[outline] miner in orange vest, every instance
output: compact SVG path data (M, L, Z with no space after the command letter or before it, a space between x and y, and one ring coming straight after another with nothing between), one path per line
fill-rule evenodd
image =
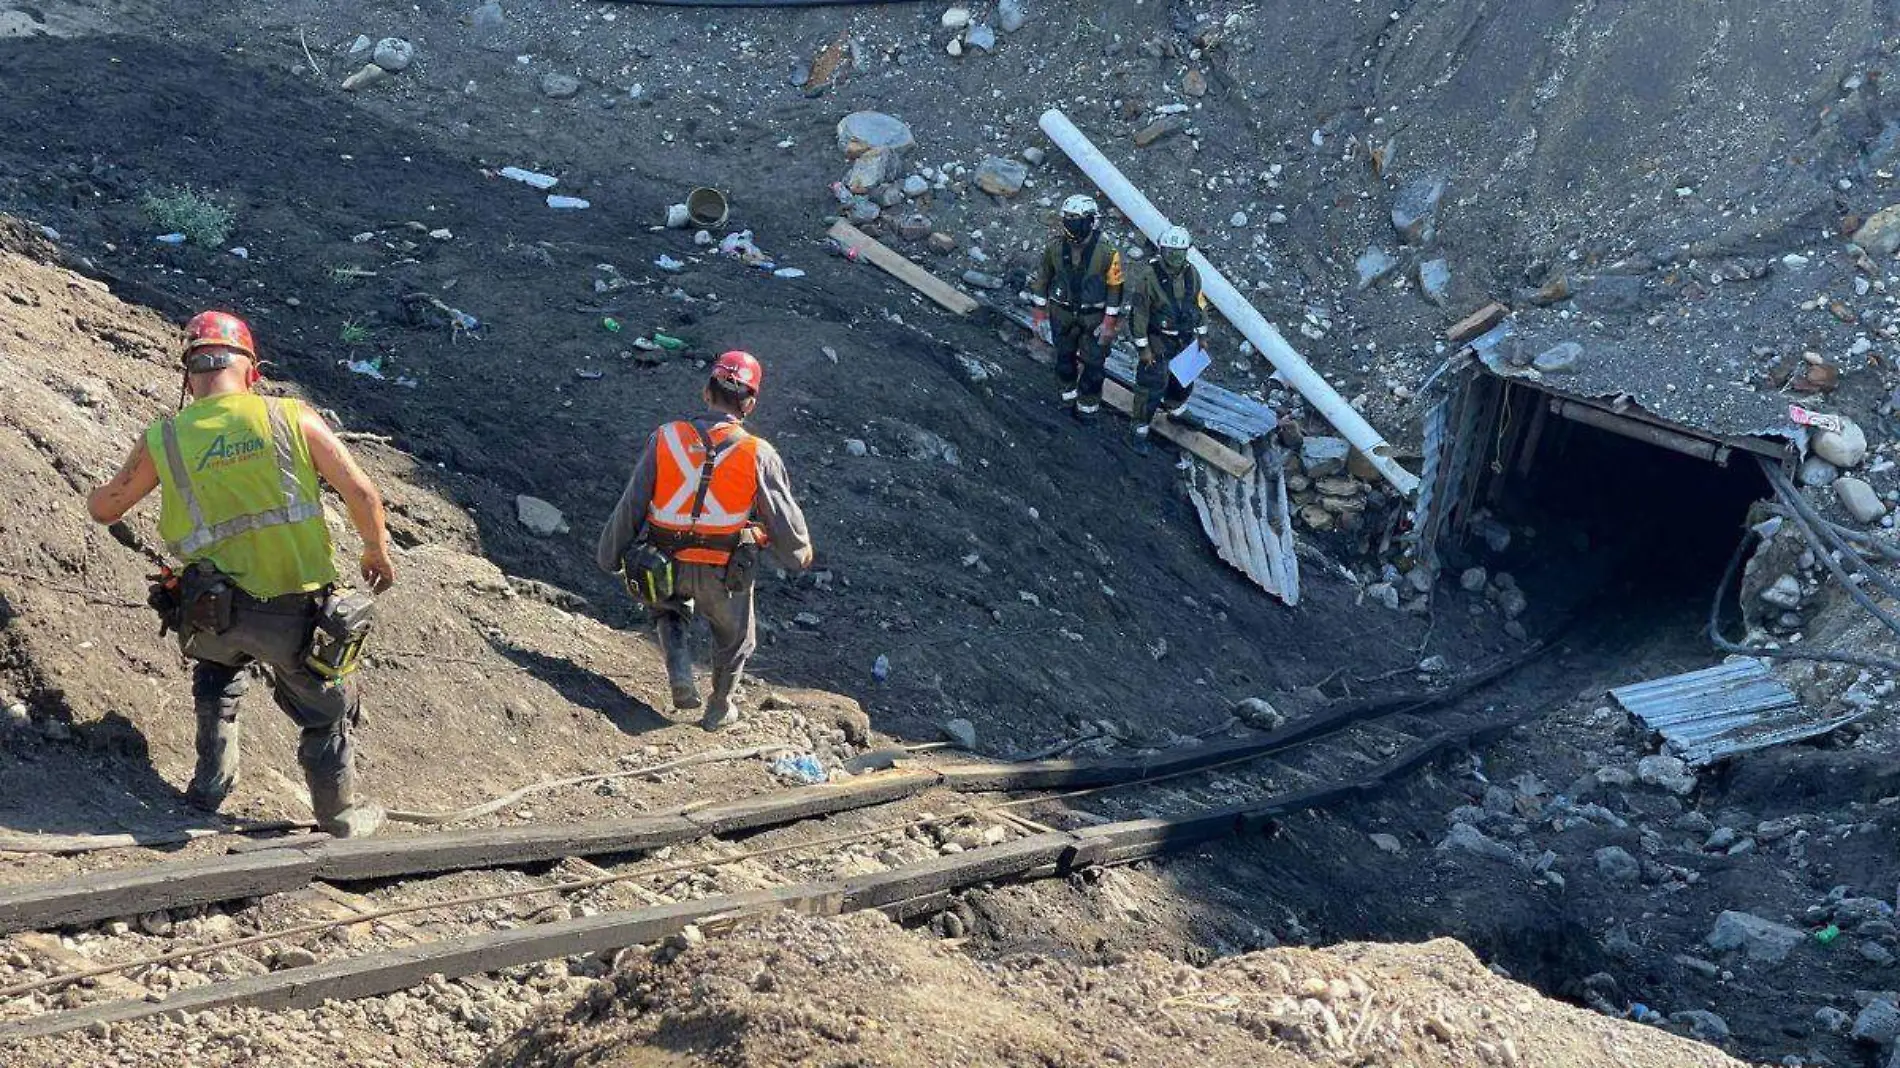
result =
M597 562L604 571L623 574L630 589L653 610L675 708L696 709L702 702L694 674L688 628L695 614L708 622L713 638L711 693L701 725L710 732L728 727L741 718L733 697L747 660L755 649L754 584L759 553L767 549L788 570L803 571L813 563L812 539L777 450L742 426L757 404L763 371L752 354L734 350L718 357L702 395L709 412L700 418L667 423L652 432L597 546Z
M156 420L133 446L120 471L88 496L89 513L98 522L113 525L156 488L162 491L158 531L185 568L176 581L162 575L151 596L166 626L177 629L184 653L194 661L192 686L197 722L196 767L185 798L197 807L216 811L236 783L239 767L238 708L253 664L264 669L277 704L302 729L298 751L319 829L341 838L373 833L384 820L382 808L357 796L352 737L360 702L352 673L373 611L369 594L340 590L318 479L337 489L364 544L359 570L369 589L380 592L395 581L381 494L320 415L295 400L258 395L259 359L249 326L235 315L211 310L188 322L181 368L191 402L174 415Z

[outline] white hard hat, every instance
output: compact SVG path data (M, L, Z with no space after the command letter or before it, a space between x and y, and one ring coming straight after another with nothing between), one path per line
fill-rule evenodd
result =
M1191 238L1189 232L1182 226L1171 226L1160 234L1156 241L1156 246L1161 249L1170 250L1188 250L1191 245Z
M1060 213L1066 217L1091 217L1099 215L1099 206L1094 199L1085 195L1072 195L1065 199L1061 206Z

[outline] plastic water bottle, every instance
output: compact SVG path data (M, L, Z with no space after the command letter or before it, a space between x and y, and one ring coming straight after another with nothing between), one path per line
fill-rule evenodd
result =
M872 670L873 679L880 683L884 682L888 679L890 671L890 662L888 656L881 653L875 660Z

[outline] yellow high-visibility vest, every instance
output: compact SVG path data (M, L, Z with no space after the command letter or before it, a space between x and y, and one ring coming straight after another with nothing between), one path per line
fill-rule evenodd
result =
M301 428L302 407L298 402L241 392L201 399L146 429L145 441L159 472L162 494L159 532L173 553L186 563L207 561L252 596L262 599L317 590L336 581L331 539L325 523L317 473Z

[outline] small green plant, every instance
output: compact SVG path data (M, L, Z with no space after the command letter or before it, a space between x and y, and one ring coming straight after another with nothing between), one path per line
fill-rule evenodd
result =
M235 221L233 212L207 194L187 187L180 187L164 193L148 193L141 202L142 211L163 231L181 233L192 243L206 247L220 247L230 234Z
M357 320L348 320L342 325L339 335L341 341L345 344L351 346L358 346L368 343L373 336L373 331L367 326Z

